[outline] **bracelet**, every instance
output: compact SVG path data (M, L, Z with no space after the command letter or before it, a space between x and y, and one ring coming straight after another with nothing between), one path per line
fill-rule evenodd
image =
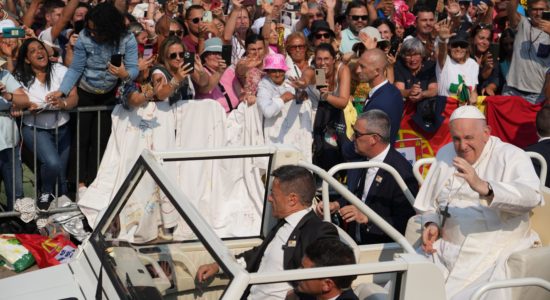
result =
M169 85L173 88L175 89L173 90L177 90L180 87L181 83L180 81L179 81L174 77L170 80Z
M438 36L436 38L436 42L439 43L441 43L448 44L449 40L449 38L447 38L443 40Z

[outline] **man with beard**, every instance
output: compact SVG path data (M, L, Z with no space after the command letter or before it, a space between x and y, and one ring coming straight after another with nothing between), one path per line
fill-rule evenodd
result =
M345 13L349 27L341 32L341 37L340 52L346 54L344 53L352 52L352 48L355 43L361 42L358 36L361 30L368 25L369 20L369 16L367 8L364 2L360 2L356 0L357 1L350 2L348 5Z

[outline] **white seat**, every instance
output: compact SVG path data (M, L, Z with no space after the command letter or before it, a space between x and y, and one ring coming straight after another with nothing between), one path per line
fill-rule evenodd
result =
M384 300L388 299L388 292L382 287L376 284L372 283L362 283L353 289L355 294L357 295L358 299L363 300Z

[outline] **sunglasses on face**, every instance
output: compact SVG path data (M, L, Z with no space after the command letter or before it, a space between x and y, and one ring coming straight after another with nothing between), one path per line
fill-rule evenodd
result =
M370 132L362 133L358 131L354 128L353 127L353 132L355 137L358 138L362 137L363 136L372 135L376 135L380 136L380 134L374 132Z
M180 36L184 33L183 32L182 30L178 30L176 31L169 31L169 36Z
M169 54L169 58L172 60L176 59L178 57L182 59L184 58L184 56L185 52L174 52Z
M325 39L329 39L331 37L330 33L317 33L316 35L315 33L315 38L318 39L324 38Z
M201 18L199 17L195 17L197 18L189 19L192 23L197 24L201 21Z
M352 17L351 15L351 19L354 21L358 21L360 20L367 21L368 19L368 15L353 15Z
M301 50L305 49L305 45L289 45L288 48L290 50Z

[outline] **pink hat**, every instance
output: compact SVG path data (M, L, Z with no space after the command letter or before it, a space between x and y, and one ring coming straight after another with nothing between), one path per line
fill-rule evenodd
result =
M263 70L282 70L286 72L288 70L288 66L286 65L285 58L282 54L269 54L264 59L263 65L264 64Z

